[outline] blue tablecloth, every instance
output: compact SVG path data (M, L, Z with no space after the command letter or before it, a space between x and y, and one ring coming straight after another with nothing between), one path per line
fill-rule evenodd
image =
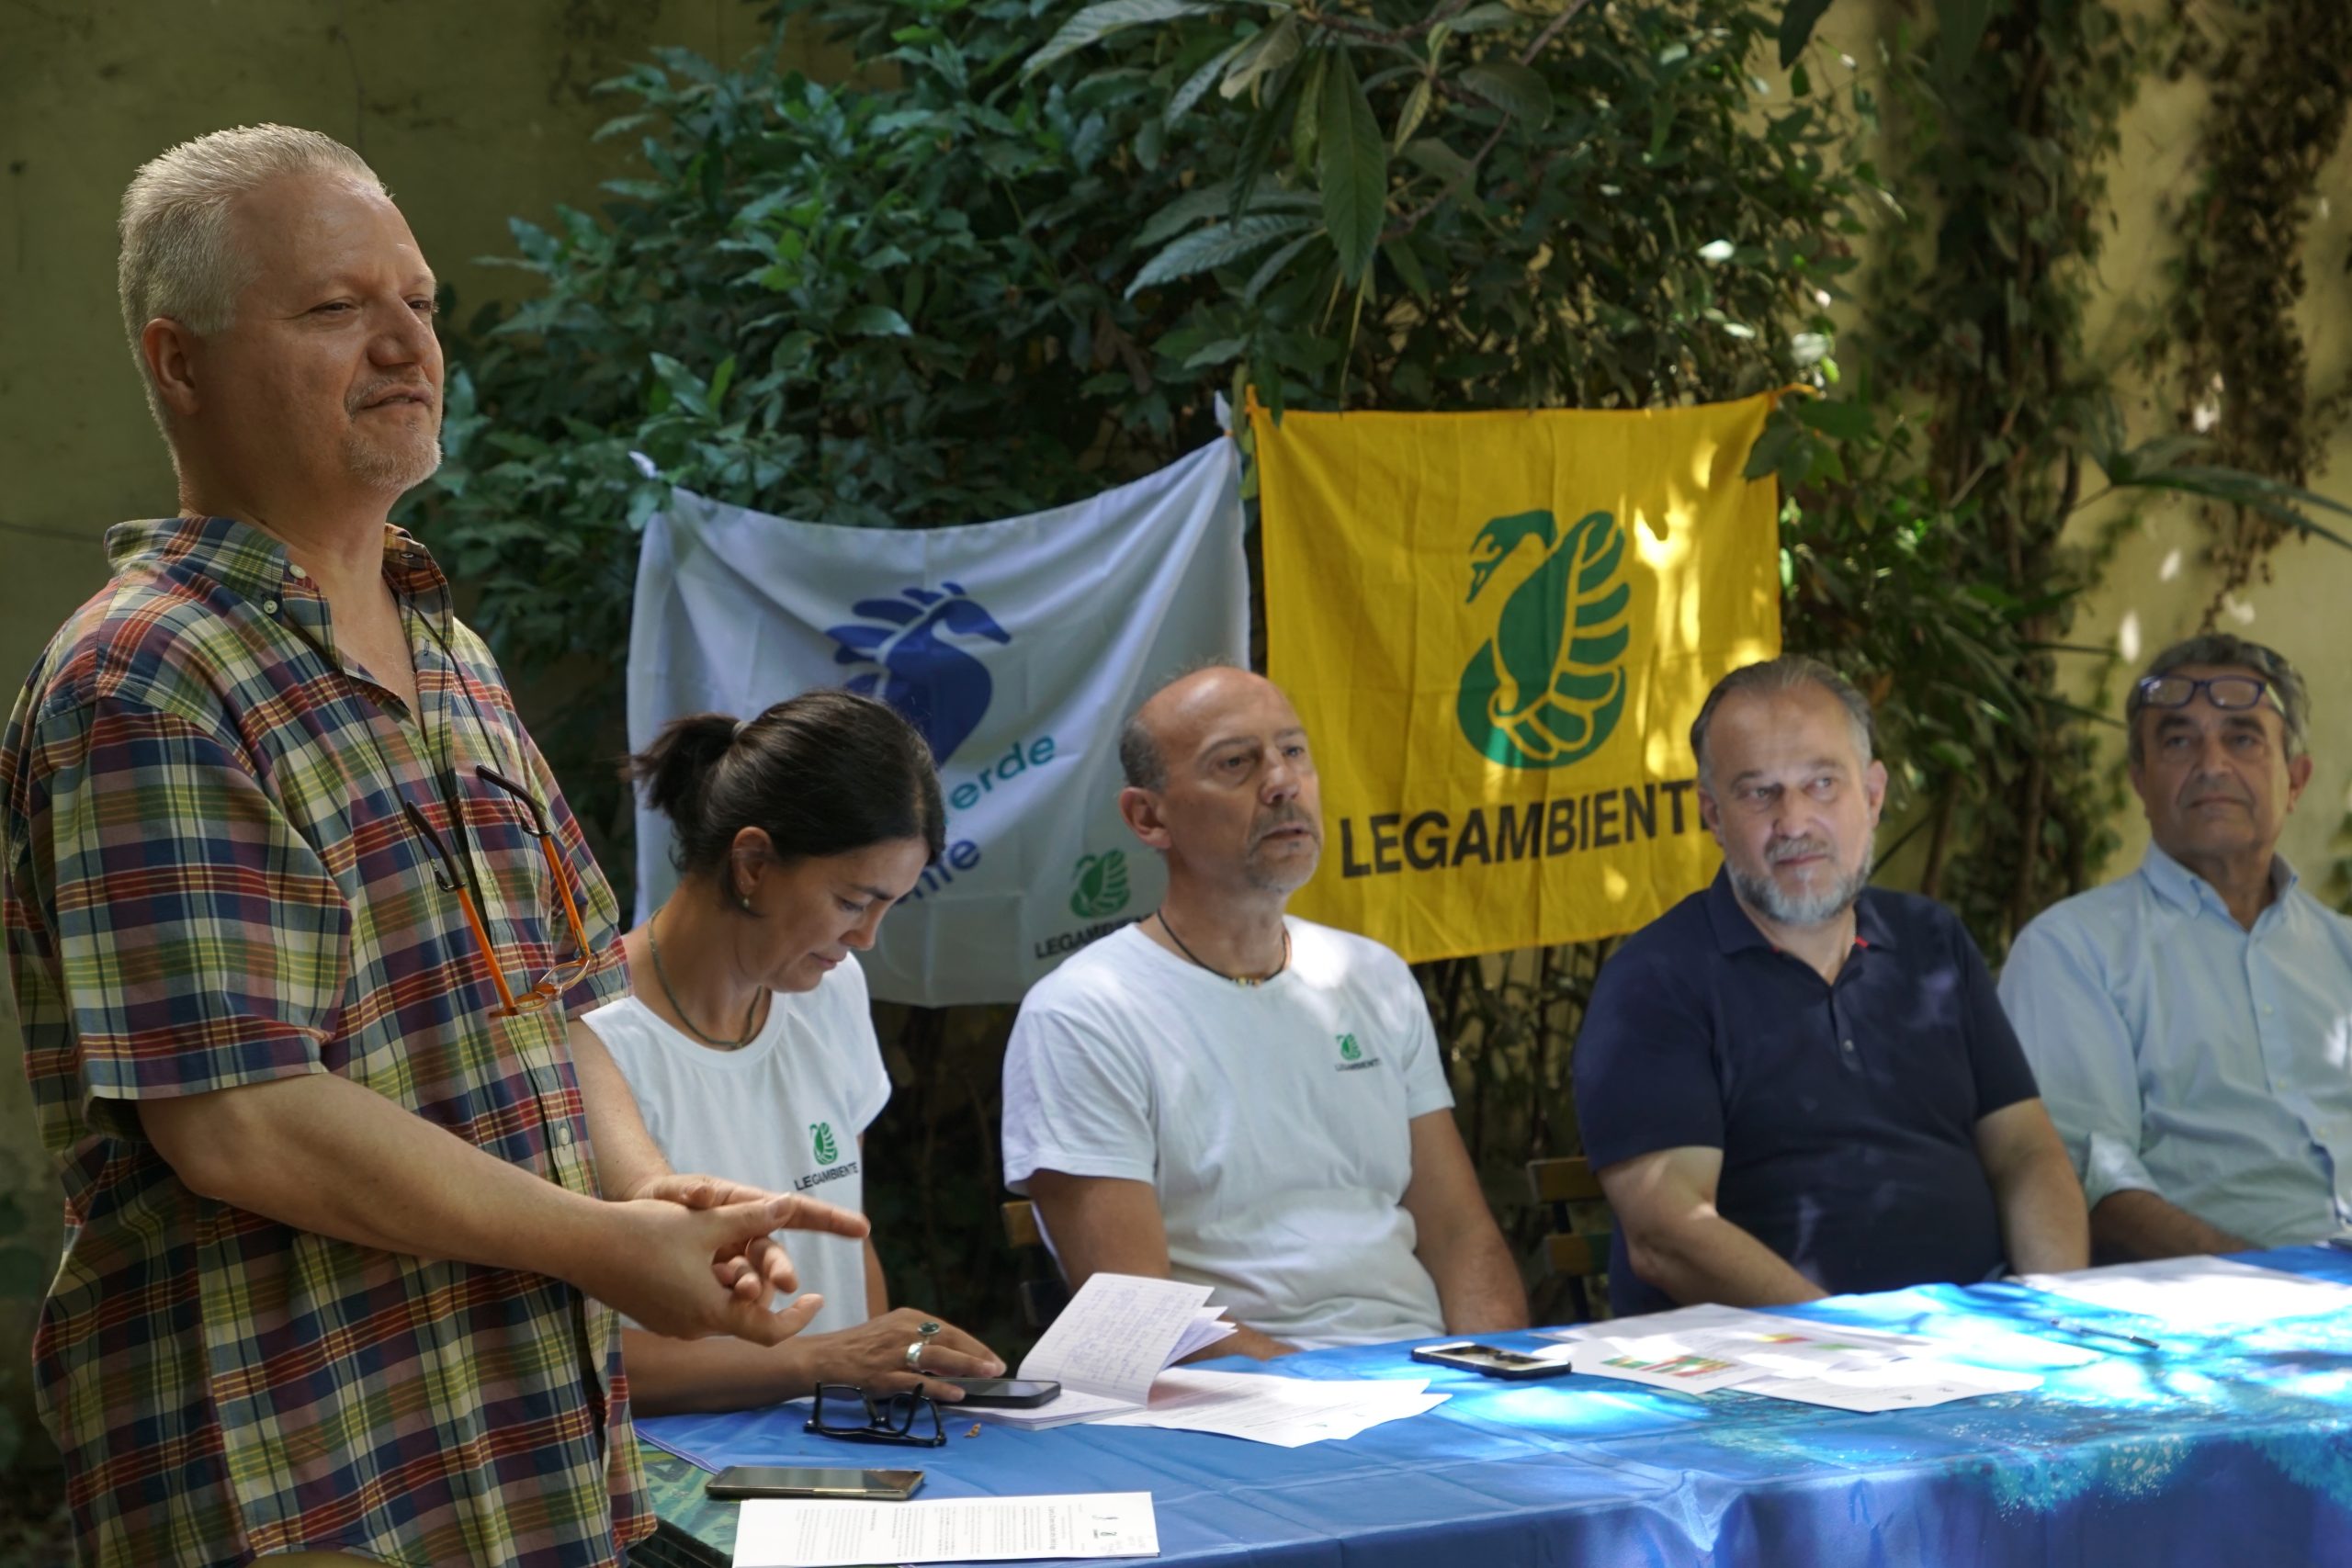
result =
M938 1450L852 1447L803 1434L804 1407L639 1420L642 1438L710 1470L735 1463L916 1464L929 1472L926 1497L1149 1489L1156 1501L1164 1561L1353 1568L1719 1565L2104 1564L2255 1568L2352 1563L2352 1315L2250 1326L2227 1335L2179 1335L2129 1323L2161 1349L2051 1329L2047 1321L2109 1322L2112 1315L2007 1285L1928 1288L1790 1309L1819 1319L1927 1333L1964 1348L1967 1359L2046 1372L2039 1390L1867 1416L1727 1392L1699 1399L1583 1376L1515 1384L1410 1361L1399 1346L1303 1354L1266 1368L1306 1377L1425 1377L1453 1398L1431 1414L1295 1450L1189 1432L1076 1426L1033 1433L951 1419L949 1444ZM2295 1247L2245 1259L2352 1283L2352 1254Z

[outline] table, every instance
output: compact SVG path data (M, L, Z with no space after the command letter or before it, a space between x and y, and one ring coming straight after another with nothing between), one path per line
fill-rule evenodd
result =
M631 1561L675 1568L729 1562L736 1509L701 1499L702 1472L661 1448L720 1463L917 1464L929 1471L925 1496L1148 1489L1155 1495L1164 1562L1278 1568L1538 1568L1754 1564L1809 1568L2039 1564L2268 1568L2352 1563L2352 1315L2254 1327L2224 1337L2154 1333L2160 1350L2078 1336L2071 1345L2098 1358L2069 1369L2048 1318L2096 1323L2110 1315L2007 1285L1929 1287L1787 1309L1826 1321L1899 1329L2004 1348L1998 1363L2046 1371L2041 1389L1913 1411L1863 1416L1730 1392L1698 1399L1589 1377L1513 1384L1410 1361L1400 1345L1310 1353L1275 1365L1305 1377L1425 1376L1453 1397L1432 1414L1376 1427L1351 1440L1285 1450L1200 1433L1077 1426L1031 1433L951 1418L946 1448L913 1450L837 1444L801 1433L803 1408L639 1420L663 1535ZM2352 1254L2312 1247L2244 1255L2244 1260L2352 1283Z

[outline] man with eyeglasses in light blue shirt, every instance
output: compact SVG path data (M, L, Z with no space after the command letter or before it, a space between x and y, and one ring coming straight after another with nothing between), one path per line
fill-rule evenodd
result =
M2133 875L2053 906L2019 934L1998 989L2086 1190L2096 1253L2108 1258L2165 1258L2309 1242L2344 1231L2352 1218L2352 924L2307 893L2276 845L2314 766L2305 749L2309 699L2301 676L2275 650L2224 633L2179 642L2157 656L2126 701L2131 779L2150 820L2154 842Z

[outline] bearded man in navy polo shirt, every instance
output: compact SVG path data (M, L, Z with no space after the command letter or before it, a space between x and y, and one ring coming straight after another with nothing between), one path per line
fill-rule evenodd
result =
M1726 857L1716 880L1631 938L1601 971L1575 1053L1576 1090L1587 1150L1618 1220L1611 1272L1612 1304L1620 1316L1702 1302L1751 1305L2086 1266L2087 1221L2082 1191L1979 953L1956 918L1935 901L1866 886L1887 773L1871 756L1871 709L1853 686L1816 660L1787 656L1735 671L1714 687L1691 729L1702 818Z

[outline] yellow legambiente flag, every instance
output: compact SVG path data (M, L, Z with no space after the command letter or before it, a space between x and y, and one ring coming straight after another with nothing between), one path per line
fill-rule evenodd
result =
M1327 840L1320 869L1291 904L1300 915L1373 936L1413 961L1596 938L1635 929L1708 881L1721 856L1701 823L1688 729L1713 682L1733 668L1780 650L1776 487L1740 477L1775 395L1734 403L1658 411L1342 415L1250 411L1261 468L1270 671L1302 713L1319 769Z

